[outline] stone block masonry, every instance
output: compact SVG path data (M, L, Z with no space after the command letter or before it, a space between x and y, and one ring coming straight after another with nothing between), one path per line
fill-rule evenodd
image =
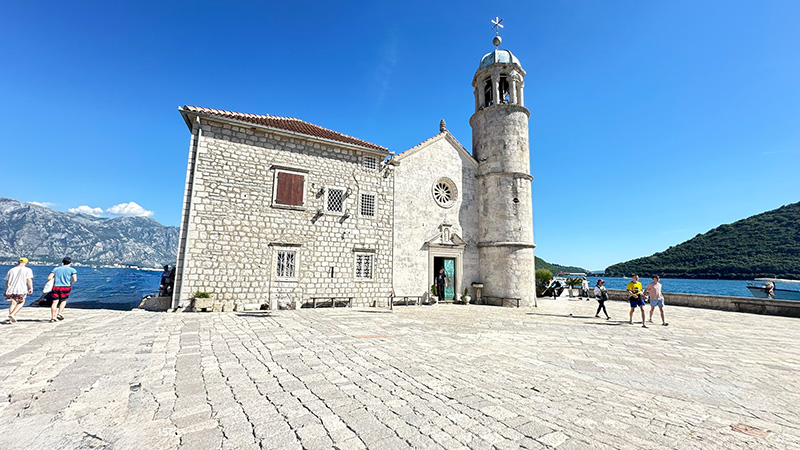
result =
M196 292L210 292L213 298L204 307L210 310L239 310L247 308L295 308L317 296L353 296L355 305L368 305L376 299L388 297L391 287L392 185L381 166L369 168L363 163L364 151L330 142L203 118L194 127L186 194L189 198L184 211L175 298L186 307ZM276 178L281 171L303 176L303 200L300 206L279 205L275 200ZM333 188L343 194L341 211L329 212L325 201ZM362 215L359 207L362 193L375 198L373 215ZM292 253L290 268L283 259L279 278L278 256ZM364 267L355 268L359 264L369 264L368 273Z

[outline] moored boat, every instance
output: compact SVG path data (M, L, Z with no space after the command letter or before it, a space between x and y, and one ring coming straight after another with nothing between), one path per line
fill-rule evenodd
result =
M794 280L771 278L756 278L754 281L748 282L747 288L751 293L756 298L800 301L800 280Z

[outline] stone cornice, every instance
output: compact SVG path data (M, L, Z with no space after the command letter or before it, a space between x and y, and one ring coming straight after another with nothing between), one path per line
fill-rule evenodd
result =
M490 172L492 173L480 174L475 177L479 179L486 177L513 176L515 178L520 178L525 179L530 182L534 181L533 180L533 176L529 174L522 172Z
M514 242L508 241L510 242L480 242L476 245L479 247L515 247L530 248L532 249L536 247L536 245L532 243L520 242Z
M470 125L474 127L473 122L477 117L484 114L489 111L495 111L501 109L509 109L518 111L523 112L530 118L530 112L526 107L515 104L495 104L487 107L483 107L472 115L469 121Z

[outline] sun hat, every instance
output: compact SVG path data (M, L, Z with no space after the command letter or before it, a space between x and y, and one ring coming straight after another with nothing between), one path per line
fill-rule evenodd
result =
M19 260L19 262L22 262L27 263L28 261L29 260L25 257L20 257Z

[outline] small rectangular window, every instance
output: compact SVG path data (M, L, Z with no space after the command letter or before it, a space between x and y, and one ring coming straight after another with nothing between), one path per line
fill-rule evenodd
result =
M360 207L360 215L366 217L375 217L375 212L376 194L368 194L362 193L360 197L361 198Z
M343 212L344 208L345 191L343 189L333 188L327 189L326 208L328 212L335 212L339 213Z
M378 160L376 157L372 156L364 156L363 159L363 165L366 169L375 170L378 168Z
M355 254L355 274L356 278L363 279L372 279L374 255L370 254Z
M277 255L277 265L276 276L279 278L296 278L296 260L297 252L294 250L278 250Z
M277 171L276 175L274 191L274 204L293 206L303 206L304 202L304 187L305 175L297 173L282 171Z

